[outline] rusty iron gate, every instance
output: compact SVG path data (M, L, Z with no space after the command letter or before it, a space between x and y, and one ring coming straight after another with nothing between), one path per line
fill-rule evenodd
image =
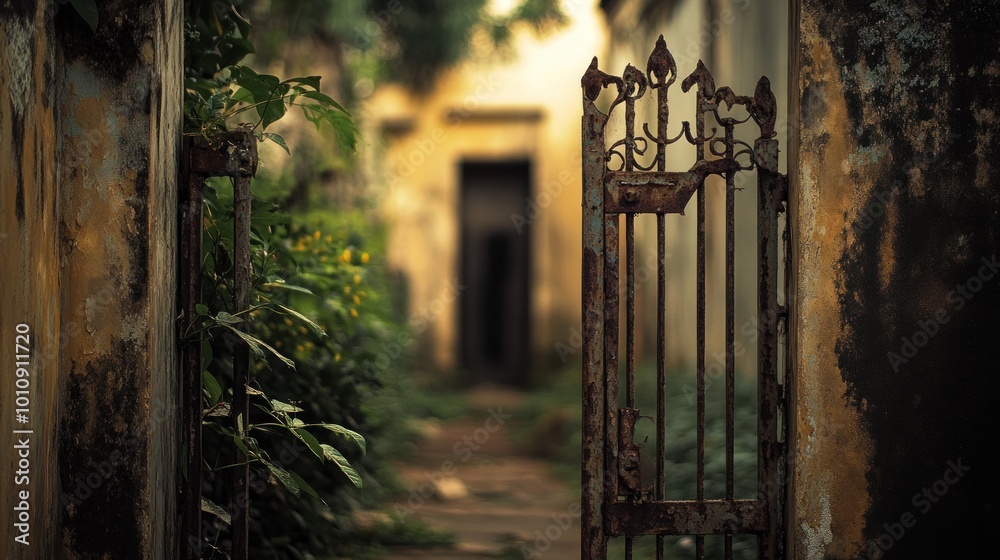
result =
M182 332L192 332L197 325L198 317L197 307L202 301L203 218L204 184L209 177L230 177L233 182L234 241L233 254L233 316L240 317L250 306L251 276L251 180L257 169L257 143L251 131L236 130L220 134L211 140L196 134L184 135L182 166L183 188L181 193L179 291L178 305ZM201 558L202 538L201 498L203 453L202 442L202 372L204 368L201 341L195 337L182 342L180 366L182 409L182 427L185 447L184 474L181 481L181 559L196 560ZM230 509L232 538L231 559L248 560L249 508L249 468L245 453L235 448L236 464L231 470L233 503ZM250 350L245 342L237 341L234 346L233 363L233 399L230 414L236 433L246 432L249 413L248 386L250 367ZM240 321L236 328L245 329L245 322Z
M715 88L713 76L701 61L680 86L684 92L696 87L694 129L684 121L675 137L668 136L668 89L677 79L677 66L661 35L649 57L645 73L629 64L620 78L598 70L596 56L583 77L583 298L584 350L583 381L582 560L606 559L610 538L624 537L625 557L631 560L635 536L655 535L657 560L664 558L664 536L691 535L696 560L705 558L705 535L724 535L726 560L733 558L733 535L755 535L759 560L783 559L783 526L786 473L786 412L787 344L779 343L779 331L787 328L787 303L779 303L779 282L787 285L788 262L779 281L779 261L788 257L788 230L780 216L787 211L787 181L778 171L778 143L775 137L776 102L767 77L761 77L752 96L738 96L728 87ZM697 277L696 498L689 500L666 500L665 451L666 352L665 343L666 259L665 215L682 213L697 193L696 272ZM734 323L736 174L754 170L757 174L757 312L758 316L757 397L757 497L739 500L734 491ZM706 178L718 174L725 182L725 308L726 458L724 499L705 498ZM646 487L640 473L640 444L633 440L640 413L635 404L635 215L657 215L658 266L656 356L655 479ZM694 146L697 158L686 171L667 171L667 146L682 140ZM655 134L646 123L636 131L636 101L655 90ZM619 106L624 106L624 138L606 138L609 119ZM760 129L753 146L734 137L737 126L752 119ZM625 349L620 348L621 290L625 289ZM624 220L625 274L621 279L619 228ZM597 101L605 87L613 98L606 112L599 109ZM624 395L620 395L619 354L623 353ZM732 116L745 110L744 118Z

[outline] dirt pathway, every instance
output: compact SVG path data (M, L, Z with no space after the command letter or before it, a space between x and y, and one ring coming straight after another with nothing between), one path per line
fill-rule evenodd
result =
M393 551L386 559L434 558L475 560L485 558L562 560L578 559L580 545L578 492L553 476L549 464L541 460L524 456L510 441L506 422L515 414L520 395L499 389L479 389L468 394L470 412L464 417L432 428L411 459L399 467L400 474L411 488L411 494L394 505L396 509L413 515L435 528L453 533L459 542L451 549Z

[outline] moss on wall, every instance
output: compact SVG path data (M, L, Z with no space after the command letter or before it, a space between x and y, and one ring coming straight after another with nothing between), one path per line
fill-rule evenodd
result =
M805 0L792 25L798 26L797 51L797 165L792 178L796 223L796 454L792 528L794 558L930 558L971 556L996 523L996 485L990 480L996 467L987 450L997 436L996 415L991 413L1000 358L992 351L1000 333L995 315L1000 303L1000 278L992 265L1000 232L1000 187L992 175L998 151L994 102L1000 92L1000 36L996 32L1000 8L988 1L950 2L824 2Z

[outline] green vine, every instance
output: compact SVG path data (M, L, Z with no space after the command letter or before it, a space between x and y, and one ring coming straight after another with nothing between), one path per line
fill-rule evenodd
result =
M323 464L331 464L352 484L361 489L363 480L342 451L345 444L364 455L368 449L364 437L357 432L335 423L309 421L303 418L302 398L271 398L256 379L268 368L295 370L295 360L258 335L273 331L268 322L281 321L300 324L319 338L327 338L325 330L282 295L291 292L318 297L309 290L286 281L285 273L296 270L295 257L284 242L290 219L273 205L254 199L251 222L252 280L251 306L244 310L232 310L233 216L232 198L227 185L216 182L205 185L203 268L203 303L197 307L198 321L184 337L201 341L203 352L203 425L221 441L229 441L245 455L249 464L261 467L271 482L279 484L295 496L309 495L327 506L313 486L290 468L297 458L286 460L276 453L279 440L295 441ZM185 63L184 132L211 138L237 128L253 131L258 141L271 141L288 151L284 138L267 129L296 107L318 128L325 123L331 126L338 143L344 150L354 151L358 131L346 108L320 90L320 76L285 78L259 73L241 62L255 50L249 39L251 24L239 11L239 0L186 0L185 5ZM245 342L256 359L248 392L254 411L243 430L243 418L231 419L232 357L236 341ZM212 499L230 500L218 476L236 463L231 446L205 446L206 478L213 490L202 499L202 509L228 525L229 513ZM204 557L227 556L227 540L220 536L205 539Z

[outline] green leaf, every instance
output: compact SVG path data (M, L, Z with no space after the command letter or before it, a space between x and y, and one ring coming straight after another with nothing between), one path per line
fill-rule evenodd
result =
M356 150L357 141L360 133L353 121L345 113L332 113L330 118L337 142L341 148L352 153Z
M220 64L223 67L231 66L239 62L248 55L255 52L253 44L245 39L237 37L227 37L217 45L222 56Z
M349 112L339 103L329 96L318 91L306 91L301 94L302 97L315 100L326 106L334 108L344 113L349 115Z
M293 405L274 399L270 399L270 403L274 411L278 412L291 413L302 412L303 409Z
M286 112L287 108L283 99L280 98L280 94L276 93L275 96L266 103L257 106L257 110L261 120L261 128L265 129L270 125L282 118Z
M201 340L202 360L202 369L208 369L212 363L213 359L213 353L211 344L209 338L205 338Z
M209 400L209 407L213 406L218 402L222 395L222 390L220 385L214 376L206 370L202 374L202 378L203 388L207 395Z
M288 475L293 479L300 489L309 495L319 499L325 503L316 491L303 479L296 473L292 471L287 471Z
M358 433L339 425L335 424L321 423L319 426L340 435L348 437L354 440L358 445L364 454L366 454L366 442L363 436Z
M261 347L266 349L290 368L295 369L294 361L284 356L275 349L266 343L229 325L224 325L234 332L243 340L244 340L259 359L264 357Z
M247 88L240 87L230 96L227 102L227 108L235 105L239 103L252 104L254 101L253 94Z
M242 437L236 434L232 434L232 438L234 442L238 449L248 456L251 455Z
M232 315L230 313L222 311L215 316L215 320L222 324L229 325L238 324L243 322L243 319Z
M99 17L98 10L95 0L69 0L70 3L76 11L84 20L92 30L92 32L96 32Z
M291 431L302 441L306 444L313 453L323 461L325 458L325 453L317 439L309 432L305 429L301 428L293 428Z
M264 138L269 139L282 148L286 151L289 155L290 153L289 149L283 137L276 133L264 132Z
M309 86L318 91L320 87L321 76L307 76L305 77L298 77L286 79L283 83L298 83Z
M230 16L236 25L242 37L248 37L251 29L251 23L239 13L235 5L230 5Z
M202 304L196 304L195 307L196 313L201 316L204 315L208 315L209 313L209 309L206 305Z
M327 336L326 333L322 327L304 315L299 312L280 304L276 304L279 308L292 315L304 322L317 334L324 337Z
M227 525L231 525L231 516L225 509L206 498L201 497L201 510L207 513L214 515L224 522Z
M359 488L363 487L362 479L355 469L351 466L345 457L337 450L331 446L326 444L321 444L326 459L335 463L350 480L354 484Z
M306 288L299 286L288 284L283 280L278 279L274 281L263 284L262 287L277 288L294 291L305 293L311 295L315 295L313 292Z
M294 494L296 496L300 496L300 487L296 481L289 472L274 464L268 461L263 461L266 466L272 475Z

